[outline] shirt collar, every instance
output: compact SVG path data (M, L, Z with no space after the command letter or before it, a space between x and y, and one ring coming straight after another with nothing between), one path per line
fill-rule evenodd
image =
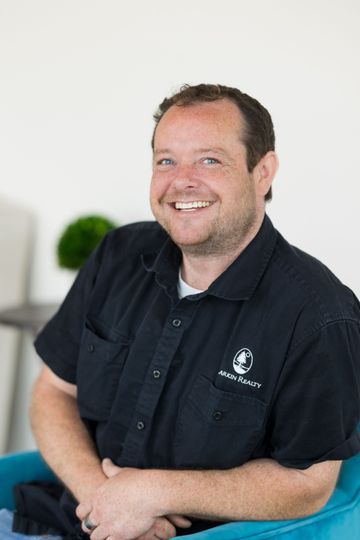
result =
M277 232L269 218L266 214L263 222L256 236L244 250L235 260L210 286L208 290L189 298L198 299L208 294L228 300L246 300L251 298L268 265L277 240ZM160 251L156 253L144 254L142 258L145 269L151 272L155 272L157 281L160 285L170 289L176 288L179 268L181 261L181 251L168 236Z
M208 293L225 299L234 300L245 300L250 299L257 287L268 265L275 247L277 236L277 232L269 218L266 214L258 233L250 243L231 265L209 286Z

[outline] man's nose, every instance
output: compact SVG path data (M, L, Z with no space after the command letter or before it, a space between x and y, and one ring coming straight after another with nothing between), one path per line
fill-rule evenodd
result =
M174 186L177 190L186 189L196 188L200 185L201 181L197 174L194 166L190 165L181 165L183 166L178 166L174 176L173 183L174 181Z

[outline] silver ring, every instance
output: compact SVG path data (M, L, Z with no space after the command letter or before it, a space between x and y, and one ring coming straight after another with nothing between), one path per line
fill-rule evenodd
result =
M83 525L89 530L91 531L95 529L98 525L92 522L88 515L83 521Z

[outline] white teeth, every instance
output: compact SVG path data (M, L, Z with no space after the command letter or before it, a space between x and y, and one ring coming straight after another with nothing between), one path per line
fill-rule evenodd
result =
M183 209L201 208L210 206L210 202L208 201L196 201L192 202L185 203L181 202L176 202L175 204L175 208L180 210Z

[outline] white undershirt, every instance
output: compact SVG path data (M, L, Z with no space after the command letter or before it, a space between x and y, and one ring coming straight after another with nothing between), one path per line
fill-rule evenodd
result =
M181 274L181 268L179 269L178 288L178 295L180 299L181 299L187 296L201 293L203 291L192 287L190 286L182 279Z

